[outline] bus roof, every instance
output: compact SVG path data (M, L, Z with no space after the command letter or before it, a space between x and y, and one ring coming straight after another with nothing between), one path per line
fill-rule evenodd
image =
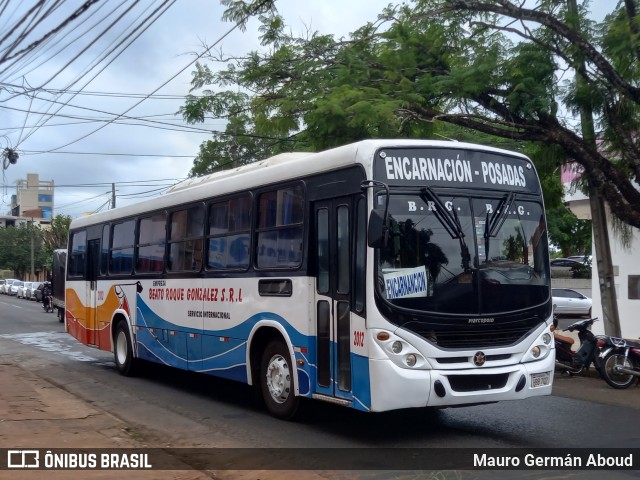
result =
M292 152L284 153L259 161L239 167L187 180L173 187L164 195L119 208L74 219L70 228L75 229L98 223L106 222L146 212L188 203L209 197L221 195L289 179L293 179L356 164L363 164L369 168L374 153L381 148L402 147L433 147L467 149L527 158L526 156L514 152L481 145L451 141L404 139L374 139L361 141L320 152Z

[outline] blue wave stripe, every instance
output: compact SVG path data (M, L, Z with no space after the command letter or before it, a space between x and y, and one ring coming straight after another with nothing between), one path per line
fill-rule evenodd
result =
M248 382L246 361L247 339L254 326L263 320L275 320L283 326L295 346L308 348L306 353L295 351L296 360L304 360L304 366L298 366L298 384L300 395L309 396L316 391L317 366L308 360L316 358L316 345L315 338L302 334L281 316L272 312L261 312L253 315L238 325L228 329L203 331L199 329L179 326L157 315L139 295L137 301L137 323L141 328L137 333L138 353L141 358L183 369L187 369L243 382ZM351 400L354 408L365 411L369 410L371 405L370 390L370 380L368 358L352 353L352 392L340 392L341 397ZM177 335L168 336L161 330L178 332ZM147 328L156 328L158 335L154 336ZM332 342L332 352L337 347ZM221 341L221 337L225 337L225 341Z

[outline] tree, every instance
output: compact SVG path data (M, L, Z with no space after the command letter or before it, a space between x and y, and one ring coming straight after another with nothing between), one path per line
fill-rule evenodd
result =
M517 4L506 0L411 0L385 9L374 23L368 23L344 40L310 31L303 39L285 33L285 23L270 2L223 1L228 7L225 18L239 21L258 4L263 8L259 16L264 50L233 59L211 56L209 60L228 63L225 69L215 72L205 65L199 65L194 75L193 88L210 87L204 99L189 98L182 111L186 121L198 122L208 114L234 121L241 115L244 135L284 139L273 143L273 148L317 150L369 137L434 137L444 123L517 142L531 142L557 148L556 165L570 158L582 165L588 182L606 200L615 216L631 226L640 227L640 193L636 187L640 170L640 146L638 142L640 95L640 23L637 0L617 4L601 23L589 20L585 1L574 18L564 2L545 0ZM601 133L597 146L581 137L577 112L588 101ZM234 92L250 92L239 109L237 104L224 105L220 100L232 93L216 91L231 85ZM221 142L232 144L239 136L228 130L229 136ZM577 74L583 80L577 83L572 80Z
M550 243L559 247L564 258L573 255L587 255L591 253L592 229L591 220L578 220L573 213L567 210L564 206L562 206L547 210L547 218Z
M72 218L66 215L56 215L51 223L50 228L42 231L44 244L48 254L51 254L54 249L67 248L69 228Z
M44 247L43 237L41 229L31 223L25 223L15 227L12 226L8 227L0 228L0 267L12 271L21 279L25 278L25 274L31 271L31 246L33 241L34 251L34 270L40 271L50 264L50 256L46 251Z

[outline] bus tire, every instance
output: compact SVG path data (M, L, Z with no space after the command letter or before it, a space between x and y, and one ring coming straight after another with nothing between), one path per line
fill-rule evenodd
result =
M292 419L297 413L300 399L295 394L293 371L290 364L291 363L289 351L283 341L279 340L273 340L267 345L262 356L260 372L260 388L262 393L262 397L270 414L277 418L288 420Z
M135 375L137 360L133 355L131 336L126 322L122 321L117 324L114 340L114 360L119 373L125 376L131 376Z

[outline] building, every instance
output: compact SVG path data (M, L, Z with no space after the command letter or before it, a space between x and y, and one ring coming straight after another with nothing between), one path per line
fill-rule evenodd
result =
M11 214L16 217L23 217L40 219L39 223L45 224L50 223L53 218L54 202L54 181L41 181L38 174L29 173L26 180L17 180L16 194L12 196L11 207Z
M607 209L607 226L613 267L615 290L620 321L621 335L628 339L635 339L640 337L640 322L637 318L637 312L640 305L640 244L640 230L632 229L631 241L628 248L624 247L613 225L611 212ZM565 204L579 219L591 219L591 213L589 200L572 182L579 177L580 171L575 165L563 167L562 180L565 187ZM603 314L597 265L597 253L594 248L592 260L592 316L603 320ZM604 334L604 322L594 322L593 331L597 334Z
M50 229L50 221L34 217L21 217L0 215L0 228L9 227L18 227L21 225L28 225L33 221L35 225L39 225L45 229Z

